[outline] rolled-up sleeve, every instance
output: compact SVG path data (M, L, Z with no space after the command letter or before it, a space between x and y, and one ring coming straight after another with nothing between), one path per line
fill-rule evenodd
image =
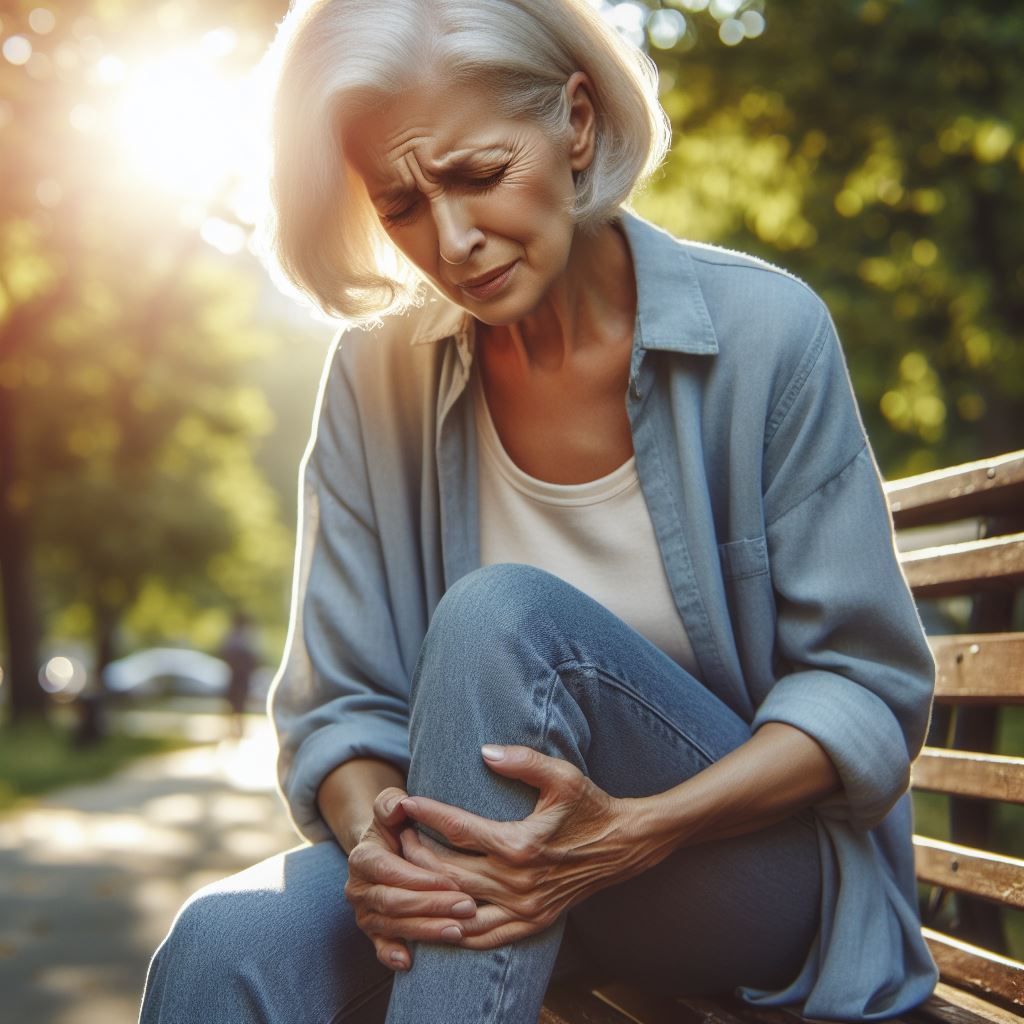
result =
M923 745L930 714L936 669L916 607L898 560L890 515L877 465L866 437L835 328L824 308L817 332L767 423L765 457L766 533L777 614L776 649L782 673L755 713L753 729L768 721L785 722L811 735L831 756L842 782L842 789L816 806L817 811L869 830L880 823L909 785L911 764Z
M399 653L354 394L336 341L326 364L316 408L313 433L300 468L299 524L288 638L284 657L270 692L269 707L279 743L278 781L295 825L306 838L315 842L331 836L315 800L320 783L333 769L354 757L377 757L408 772L408 680Z

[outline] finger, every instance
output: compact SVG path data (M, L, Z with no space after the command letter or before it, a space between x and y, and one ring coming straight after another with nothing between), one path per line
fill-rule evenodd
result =
M458 943L460 947L482 950L495 948L516 941L543 930L549 924L524 918L502 907L488 905L481 907L475 919L464 924L465 937Z
M372 912L362 914L359 924L364 932L386 938L449 944L459 943L464 935L464 922L449 918L419 917L415 916L399 917L392 917Z
M477 910L476 902L466 894L457 892L419 892L388 886L368 886L360 895L361 902L382 914L395 917L422 916L472 918Z
M374 935L369 936L374 944L378 960L385 966L392 970L401 971L408 970L411 966L411 954L405 943L400 940L390 939Z
M466 937L457 944L462 948L481 950L487 950L517 942L544 929L533 923L524 921L513 921L496 928L482 935Z
M499 853L506 848L510 825L515 823L500 822L473 814L460 808L424 797L419 796L414 798L406 798L401 801L401 805L410 818L431 828L442 835L454 846L464 850L471 850L484 853Z
M496 880L504 876L507 866L497 854L485 854L467 853L453 849L435 840L431 835L421 832L414 828L404 829L401 837L403 857L407 850L422 847L434 855L435 870L447 870L453 868L457 868L471 875L481 875Z
M500 884L484 872L485 858L463 857L461 861L456 858L449 862L440 860L440 854L427 847L411 828L402 833L403 854L409 862L432 874L444 874L451 879L452 885L461 892L467 893L476 900L492 900L504 894Z
M405 790L398 787L387 787L375 796L373 807L373 815L382 824L390 828L398 826L407 818L401 803L402 799L408 795Z
M349 858L348 864L350 877L372 884L381 884L420 891L453 890L458 888L448 875L431 869L425 869L397 854L375 845L355 848Z
M577 786L583 777L579 769L564 759L549 756L529 747L521 745L500 745L488 744L481 748L484 761L489 769L505 777L519 780L543 792L551 789L560 790Z

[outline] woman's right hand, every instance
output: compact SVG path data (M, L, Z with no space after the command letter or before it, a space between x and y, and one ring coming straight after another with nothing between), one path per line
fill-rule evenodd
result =
M373 804L373 819L348 857L349 876L344 892L354 910L357 923L373 942L380 962L393 970L407 970L411 965L411 954L405 940L420 940L457 944L464 935L459 922L474 917L477 908L474 901L445 876L416 866L403 858L400 835L404 827L414 827L399 803L408 794L400 788L388 787L377 795Z

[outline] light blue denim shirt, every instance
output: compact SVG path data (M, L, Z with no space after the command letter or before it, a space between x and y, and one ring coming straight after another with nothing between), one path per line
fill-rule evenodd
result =
M824 882L820 933L798 978L783 991L739 990L750 1002L793 1005L806 1016L824 1019L882 1019L905 1011L930 995L938 973L919 932L911 841L910 765L924 742L936 672L920 619L896 557L891 519L833 323L821 299L801 280L752 256L674 238L626 209L620 214L635 266L638 306L626 402L640 481L676 606L691 640L705 685L755 729L767 721L787 722L814 737L835 761L844 789L815 806ZM354 756L382 757L407 771L409 681L433 610L449 585L480 565L475 430L468 381L473 370L474 322L461 308L436 298L374 329L351 330L337 337L326 362L311 437L301 468L300 523L288 644L269 700L280 743L279 782L298 830L313 842L330 836L314 802L318 785L332 769Z

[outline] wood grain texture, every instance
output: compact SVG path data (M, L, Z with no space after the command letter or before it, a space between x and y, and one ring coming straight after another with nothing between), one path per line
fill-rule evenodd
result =
M912 786L916 789L956 795L1024 804L1024 758L925 747L912 766Z
M1024 451L1016 451L996 457L912 477L886 482L884 486L896 528L903 528L950 521L956 519L1016 511L1024 507Z
M975 895L1017 909L1024 909L1024 860L920 836L914 836L915 869L919 880Z
M929 643L936 661L936 700L950 703L1024 703L1024 633L1001 632L948 635L929 637Z
M918 1024L1021 1024L1021 1015L997 1006L977 996L940 981L931 998L920 1007L905 1016L905 1020Z
M899 559L908 582L915 595L920 598L933 598L969 594L982 590L1013 588L1024 584L1024 532L920 549L901 553Z
M925 927L923 933L944 981L968 989L985 997L995 997L1015 1006L1024 1007L1024 964L1006 957L1000 956L982 948L965 943Z

